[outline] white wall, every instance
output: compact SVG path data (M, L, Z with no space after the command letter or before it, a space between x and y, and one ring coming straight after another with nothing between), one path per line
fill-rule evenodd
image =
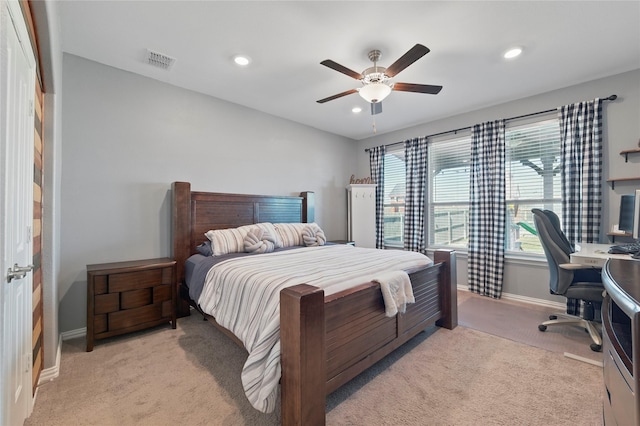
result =
M65 53L63 61L63 107L61 201L60 330L64 332L86 326L86 264L170 256L170 186L172 181L190 181L193 190L278 195L296 195L301 191L314 191L316 195L316 221L323 227L329 239L344 239L346 235L346 186L355 170L356 142L237 105L113 68Z
M359 141L357 151L358 177L370 176L368 155L364 150L371 147L399 142L410 138L429 135L474 125L486 121L512 117L547 110L571 103L606 97L612 94L619 95L615 102L605 102L603 109L604 126L603 130L604 144L603 173L603 213L602 242L607 242L606 232L618 221L620 194L631 193L634 188L640 188L640 181L625 183L616 183L615 190L605 181L610 177L623 177L640 176L640 156L630 157L626 164L619 151L638 147L640 135L640 69L625 73L519 100L478 110ZM562 301L564 299L549 295L548 288L548 268L542 258L537 262L530 262L517 259L507 259L505 270L503 291L528 298ZM458 264L458 284L467 284L466 256L460 256Z

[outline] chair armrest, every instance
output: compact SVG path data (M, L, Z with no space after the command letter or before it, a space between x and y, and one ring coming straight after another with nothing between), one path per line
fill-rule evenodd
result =
M590 269L594 269L595 267L591 265L586 265L575 263L564 263L566 264L561 264L558 266L562 269L569 270Z

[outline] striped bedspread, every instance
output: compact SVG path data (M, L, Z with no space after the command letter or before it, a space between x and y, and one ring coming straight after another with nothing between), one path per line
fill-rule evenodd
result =
M374 279L377 274L392 270L403 270L409 273L434 263L431 259L420 253L396 250L381 250L355 247L347 245L330 245L297 249L276 253L268 253L227 260L213 266L208 272L202 293L198 301L204 312L213 316L219 324L231 331L242 341L249 354L241 375L246 396L254 407L263 412L272 412L275 407L279 380L281 375L279 325L280 318L279 295L281 289L303 283L323 288L326 296Z

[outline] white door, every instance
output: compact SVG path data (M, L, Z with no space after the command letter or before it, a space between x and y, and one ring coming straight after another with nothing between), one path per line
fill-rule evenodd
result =
M1 141L0 156L1 195L0 214L0 237L2 248L0 259L0 286L0 336L2 344L0 351L2 398L0 406L0 425L22 425L32 409L31 360L32 312L32 275L29 271L32 257L33 184L34 126L33 109L35 77L35 61L18 1L0 0L1 16L0 29L0 137Z

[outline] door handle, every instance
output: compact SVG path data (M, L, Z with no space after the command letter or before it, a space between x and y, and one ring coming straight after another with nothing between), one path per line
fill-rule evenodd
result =
M24 267L19 266L16 262L13 267L8 269L7 276L7 281L10 282L15 279L21 279L25 277L28 272L34 269L34 265L28 265Z

